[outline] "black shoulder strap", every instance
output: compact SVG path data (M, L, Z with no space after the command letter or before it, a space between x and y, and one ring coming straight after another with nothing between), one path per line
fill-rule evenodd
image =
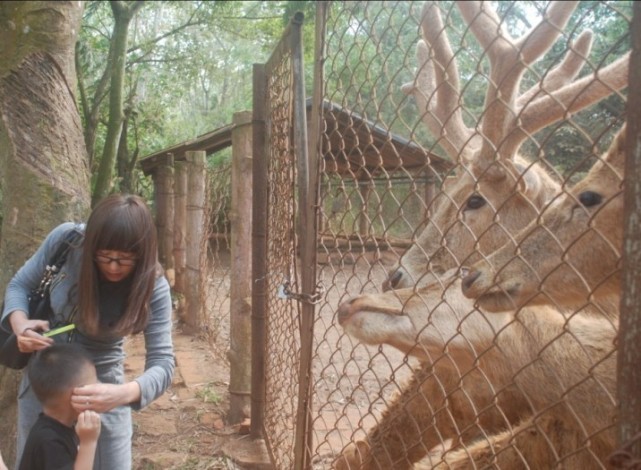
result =
M48 265L56 272L63 266L66 261L67 256L70 249L74 242L80 239L83 235L75 228L71 228L65 235L62 241L49 261Z

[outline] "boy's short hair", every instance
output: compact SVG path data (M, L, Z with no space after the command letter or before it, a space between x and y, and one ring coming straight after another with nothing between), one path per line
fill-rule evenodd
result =
M85 366L95 367L92 358L85 349L72 343L57 343L36 353L29 363L28 376L34 393L40 402L45 403L51 397L79 385L77 381Z

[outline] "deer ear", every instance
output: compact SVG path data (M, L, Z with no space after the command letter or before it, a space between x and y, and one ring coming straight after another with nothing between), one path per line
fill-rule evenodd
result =
M621 173L621 179L623 179L622 175L625 167L625 160L626 154L625 149L627 141L626 137L627 135L625 124L614 138L603 159L607 164L615 170Z

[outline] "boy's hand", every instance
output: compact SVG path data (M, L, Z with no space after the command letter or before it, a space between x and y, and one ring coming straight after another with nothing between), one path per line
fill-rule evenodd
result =
M93 411L87 410L80 413L75 426L75 430L81 443L85 443L96 442L100 434L101 424L100 415Z

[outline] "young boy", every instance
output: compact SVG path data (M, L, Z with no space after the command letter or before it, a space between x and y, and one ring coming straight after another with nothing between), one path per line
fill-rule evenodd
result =
M30 382L36 396L42 405L43 411L29 433L19 468L21 470L44 470L55 469L92 470L101 425L100 416L95 412L89 410L79 413L72 407L71 398L74 388L98 382L95 366L85 350L72 344L55 344L37 353L32 359L28 371Z

